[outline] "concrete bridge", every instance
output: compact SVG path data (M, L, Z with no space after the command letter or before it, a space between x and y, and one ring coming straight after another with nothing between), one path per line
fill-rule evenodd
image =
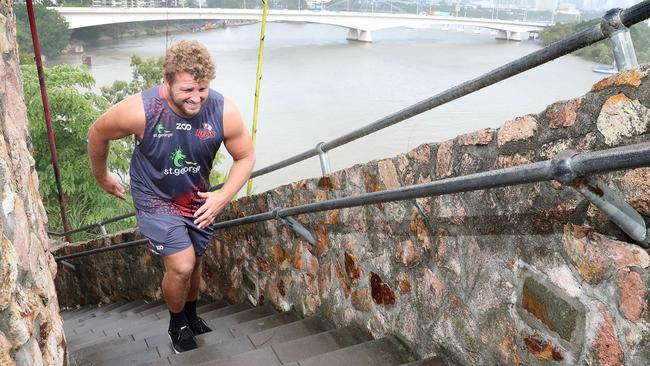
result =
M371 31L398 27L425 28L434 25L440 25L445 26L452 25L491 29L496 31L496 38L510 40L521 40L521 32L538 32L550 24L489 19L407 14L370 13L349 12L270 10L267 15L267 21L274 22L303 22L325 24L349 28L347 39L368 42L372 41ZM101 25L131 22L162 20L188 20L192 19L213 20L252 20L261 21L262 13L261 9L149 8L87 8L59 7L54 9L64 16L72 29Z

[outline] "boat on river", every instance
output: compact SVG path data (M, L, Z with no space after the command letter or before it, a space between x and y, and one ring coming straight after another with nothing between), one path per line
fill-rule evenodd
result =
M618 72L616 68L612 66L606 66L601 65L597 66L594 66L592 69L593 72L604 74L614 74Z

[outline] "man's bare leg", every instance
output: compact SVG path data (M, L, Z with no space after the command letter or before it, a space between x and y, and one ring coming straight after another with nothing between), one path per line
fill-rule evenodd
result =
M187 298L190 287L190 281L194 271L196 258L193 246L189 247L177 253L164 257L165 271L162 283L163 295L170 312L174 313L178 313L182 312Z
M201 276L201 269L202 257L196 256L195 258L195 262L192 274L190 280L190 284L189 289L187 295L187 301L195 301L198 299Z

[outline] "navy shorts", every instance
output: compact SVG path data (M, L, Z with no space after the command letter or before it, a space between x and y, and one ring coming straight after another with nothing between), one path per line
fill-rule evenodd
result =
M193 223L194 218L177 215L150 213L138 210L136 216L140 231L145 237L149 239L149 248L152 252L161 256L167 256L176 253L185 249L192 245L197 256L202 256L205 252L213 235L213 231L210 227L202 229Z

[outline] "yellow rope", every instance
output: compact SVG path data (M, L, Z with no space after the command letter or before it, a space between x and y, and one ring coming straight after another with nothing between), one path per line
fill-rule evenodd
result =
M252 140L253 146L254 148L256 143L257 125L258 109L259 101L259 97L261 78L261 71L263 55L263 49L265 37L265 31L267 14L268 6L268 0L262 0L263 4L263 11L261 28L260 35L260 43L258 57L257 73L256 82L253 117L252 134ZM251 195L253 186L252 179L249 179L247 186L247 195Z

